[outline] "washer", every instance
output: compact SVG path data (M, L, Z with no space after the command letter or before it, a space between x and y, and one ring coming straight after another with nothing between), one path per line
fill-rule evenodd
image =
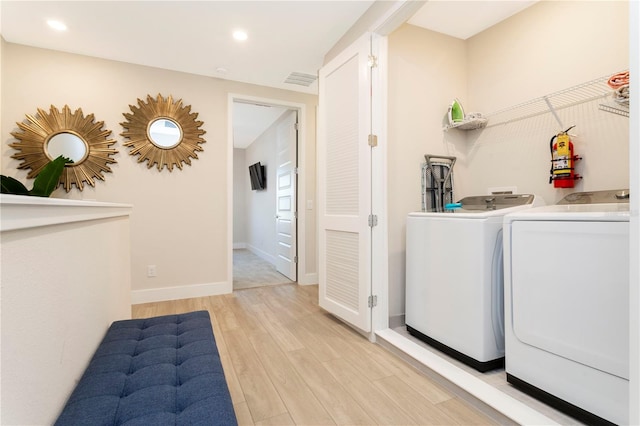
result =
M568 195L557 205L537 208L505 216L504 231L505 261L506 375L509 383L588 424L607 423L628 424L629 335L629 213L628 190L577 193Z
M505 214L543 204L532 194L502 194L467 197L458 202L462 208L440 212L417 212L408 214L406 232L406 326L410 334L482 372L503 366L504 358L502 223Z

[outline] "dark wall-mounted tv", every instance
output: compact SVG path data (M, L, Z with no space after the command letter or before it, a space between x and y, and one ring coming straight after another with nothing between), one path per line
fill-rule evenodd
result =
M266 177L265 166L258 162L249 166L251 186L251 190L261 190L266 189Z

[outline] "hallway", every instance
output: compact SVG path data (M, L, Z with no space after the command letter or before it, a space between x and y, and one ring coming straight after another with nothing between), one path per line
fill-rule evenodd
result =
M293 283L288 278L281 274L276 270L274 265L268 262L246 249L233 249L233 290L237 290L251 288L266 286Z

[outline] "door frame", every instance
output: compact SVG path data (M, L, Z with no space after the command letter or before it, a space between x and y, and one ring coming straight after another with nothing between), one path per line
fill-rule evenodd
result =
M371 133L377 136L378 146L372 149L371 160L371 206L372 214L378 215L378 225L372 228L371 239L371 294L377 297L377 305L372 309L370 341L376 341L376 331L384 330L389 327L389 275L388 260L389 256L388 245L387 172L387 116L386 112L387 102L387 43L388 39L386 35L373 32L371 36L371 47L377 58L376 71L372 72L371 83L372 90L371 107Z
M296 196L297 224L297 254L298 258L297 271L298 284L313 284L317 283L316 274L306 274L306 219L307 211L304 204L307 197L306 191L307 169L305 160L306 154L306 105L302 103L291 102L279 99L257 97L243 94L228 93L227 118L227 230L227 272L229 292L233 292L233 153L233 102L254 103L282 107L298 111L298 127L297 166L298 170L297 179Z

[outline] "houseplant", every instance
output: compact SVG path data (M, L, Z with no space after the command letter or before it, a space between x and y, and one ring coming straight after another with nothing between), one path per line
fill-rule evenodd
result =
M73 161L61 155L47 164L35 178L33 188L29 190L19 181L9 176L0 175L0 192L6 194L23 195L45 197L49 197L59 184L60 177L66 164Z

